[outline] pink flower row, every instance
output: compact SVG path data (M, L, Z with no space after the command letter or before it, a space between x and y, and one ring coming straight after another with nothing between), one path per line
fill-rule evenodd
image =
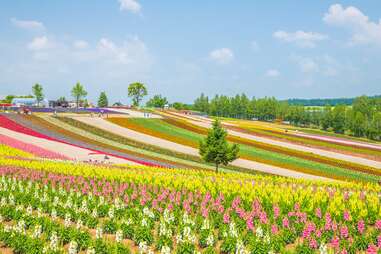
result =
M34 155L38 157L52 159L69 160L71 159L67 157L58 153L50 151L34 145L32 144L25 143L16 139L3 135L0 134L0 143L23 151Z
M160 167L160 165L159 165L141 160L134 159L107 153L105 153L101 151L99 151L76 145L51 137L42 133L40 133L31 129L21 125L14 121L4 116L0 115L0 127L6 128L10 130L22 133L28 135L48 140L62 143L66 144L80 148L89 150L96 153L102 154L119 158L134 162L142 165L154 167Z

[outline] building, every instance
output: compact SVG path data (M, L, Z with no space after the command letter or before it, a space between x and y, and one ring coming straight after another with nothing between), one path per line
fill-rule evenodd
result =
M66 101L58 100L56 101L53 100L49 101L49 107L52 108L67 108L69 107L69 103Z

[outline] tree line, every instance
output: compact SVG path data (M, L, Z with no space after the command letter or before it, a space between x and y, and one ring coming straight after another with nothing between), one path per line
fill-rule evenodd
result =
M289 105L293 105L310 106L324 106L328 105L332 106L341 105L352 105L354 101L357 98L339 98L319 99L299 99L296 98L292 99L288 99L287 101ZM375 95L377 96L372 96L368 98L374 99L381 98L381 95Z
M211 99L203 94L194 101L192 109L212 116L237 118L242 119L253 119L265 121L287 121L291 124L298 126L307 127L319 128L341 134L346 133L358 137L365 137L376 140L381 140L381 98L377 97L371 98L364 96L354 98L352 106L343 105L319 107L308 107L297 105L291 105L286 101L279 101L273 97L257 98L249 99L245 94L237 95L232 97L221 95L217 95Z

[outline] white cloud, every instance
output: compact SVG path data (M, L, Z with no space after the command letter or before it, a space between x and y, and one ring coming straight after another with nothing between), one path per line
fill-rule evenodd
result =
M274 69L271 69L267 70L267 71L265 75L268 77L276 77L280 76L280 72L278 70Z
M120 10L125 11L123 10L129 11L135 13L139 13L141 9L141 5L135 0L118 0L120 4Z
M118 46L111 40L107 38L101 38L98 43L97 48L99 56L111 62L123 64L129 64L140 60L137 58L145 58L146 62L151 60L149 56L147 48L143 41L142 41L137 37L133 37L132 39L125 41L122 45Z
M216 49L210 52L209 55L210 58L218 63L222 64L226 64L230 62L234 59L234 55L231 49L227 48L219 48L221 49Z
M73 43L74 48L79 49L85 49L89 47L87 46L89 46L87 41L82 40L78 40Z
M351 44L373 44L381 46L381 20L377 23L370 21L368 16L362 13L358 8L351 6L344 8L339 4L334 4L336 5L331 5L327 13L324 15L323 20L327 24L348 29L352 33Z
M290 43L294 43L299 46L302 47L307 48L311 48L315 47L317 42L325 40L328 38L326 35L318 33L301 31L301 30L291 33L284 31L280 30L273 33L273 37L280 40Z
M12 18L11 21L13 25L19 28L31 31L38 31L45 30L45 27L42 22L31 20L21 20L14 18Z
M27 45L28 49L35 51L43 50L45 49L52 48L53 46L52 42L45 36L40 36L42 37L36 37Z

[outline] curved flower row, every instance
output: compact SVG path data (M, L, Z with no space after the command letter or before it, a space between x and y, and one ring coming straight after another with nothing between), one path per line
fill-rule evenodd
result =
M26 127L19 124L15 122L4 116L0 115L0 127L6 128L11 130L32 136L49 140L64 143L73 146L89 150L93 152L99 153L120 158L138 163L142 165L151 166L157 166L156 164L148 162L124 157L125 156L114 155L91 149L77 145L72 144L55 138L49 136L38 132Z
M27 154L31 154L38 157L50 159L69 160L71 159L67 157L58 153L50 151L34 145L32 144L25 143L16 139L3 135L0 134L0 143L16 149L18 149L25 152L26 153L22 153L8 154L11 156L29 157L31 156Z
M244 159L251 160L275 166L309 174L317 175L337 179L358 179L368 181L376 181L380 178L381 172L374 168L355 164L309 153L286 148L229 135L228 140L242 145L240 157ZM195 127L191 124L178 120L137 119L117 118L109 118L108 121L121 126L127 128L153 136L191 147L198 148L198 140L203 137L200 135L207 133L207 128ZM161 123L157 121L166 121Z
M188 170L133 167L123 169L98 167L84 164L52 162L45 163L0 159L1 168L0 173L3 177L2 196L9 197L4 203L10 203L10 194L25 207L30 206L35 210L40 208L43 213L64 218L69 214L69 220L78 222L79 218L88 227L98 228L98 233L102 231L122 238L131 240L144 254L153 249L167 253L192 253L196 252L215 253L256 253L283 252L309 253L333 251L343 253L354 253L368 249L377 251L381 244L381 221L380 186L373 184L347 183L327 183L271 177L230 174L218 174Z

